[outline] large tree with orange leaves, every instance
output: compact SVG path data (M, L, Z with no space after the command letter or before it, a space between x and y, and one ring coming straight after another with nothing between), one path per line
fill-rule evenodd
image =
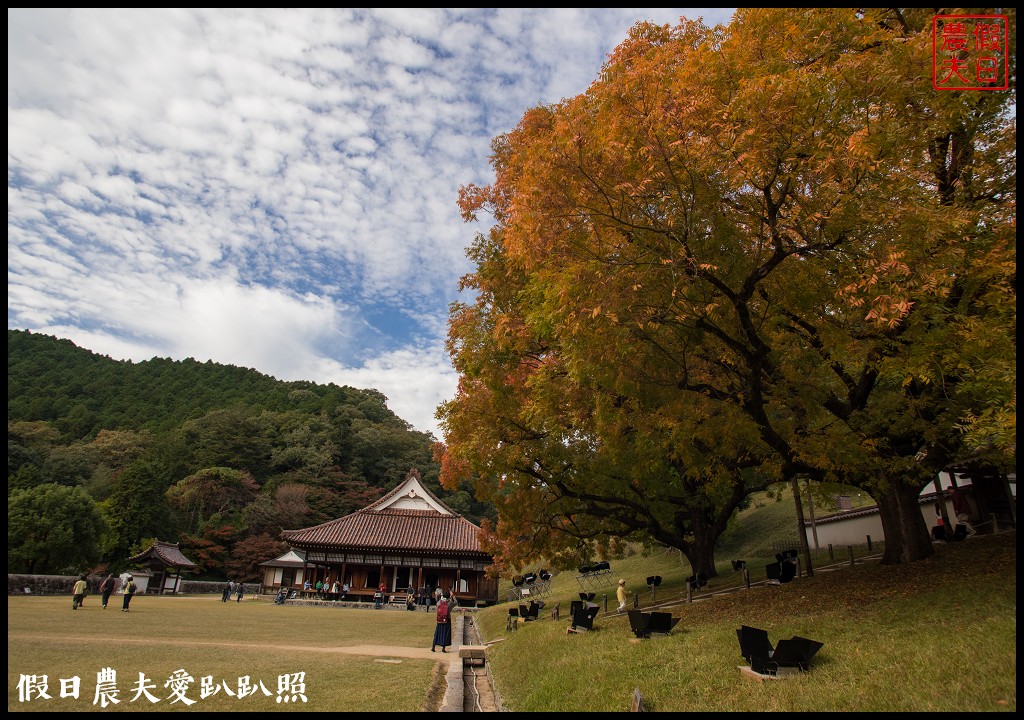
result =
M741 497L767 482L807 474L860 486L878 500L886 537L885 562L912 561L932 552L916 496L940 469L968 458L1015 459L1015 130L1010 93L935 91L931 79L931 18L925 11L783 10L741 10L727 29L685 22L676 28L637 24L584 95L528 111L515 130L494 140L494 184L464 188L461 201L466 219L490 211L496 224L470 251L478 269L465 282L478 299L452 307L449 346L461 379L458 396L439 410L447 441L446 483L469 477L496 501L501 518L491 537L499 556L514 562L539 551L566 552L593 537L643 535L684 549L696 571L713 571L713 543Z

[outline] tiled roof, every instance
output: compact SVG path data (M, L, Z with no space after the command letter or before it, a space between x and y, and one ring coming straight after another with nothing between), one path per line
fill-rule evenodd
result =
M196 565L186 558L179 549L178 544L159 541L157 541L145 551L132 557L128 558L128 562L142 562L147 559L152 558L158 559L166 565L171 567L192 568Z
M338 519L309 528L284 532L283 537L293 547L321 549L332 548L382 552L397 551L424 551L446 554L464 555L468 554L485 555L478 538L480 528L459 515L444 515L434 511L390 508L379 512L364 509Z

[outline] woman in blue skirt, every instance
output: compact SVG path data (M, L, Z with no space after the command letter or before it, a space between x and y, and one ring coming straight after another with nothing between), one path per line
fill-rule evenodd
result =
M449 604L446 597L442 597L438 604L436 614L436 625L431 652L435 651L436 646L440 645L443 653L446 652L446 648L451 644L452 637L451 628L451 619L449 611Z

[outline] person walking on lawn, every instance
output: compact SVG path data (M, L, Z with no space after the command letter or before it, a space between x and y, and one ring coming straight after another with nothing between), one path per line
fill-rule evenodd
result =
M136 585L133 578L129 577L124 583L123 594L123 601L122 612L130 612L130 603L137 589Z
M107 578L105 578L100 587L102 609L106 609L110 596L114 591L116 586L116 582L112 574L108 574Z
M75 583L73 589L73 610L77 610L83 604L88 588L87 577L84 573Z

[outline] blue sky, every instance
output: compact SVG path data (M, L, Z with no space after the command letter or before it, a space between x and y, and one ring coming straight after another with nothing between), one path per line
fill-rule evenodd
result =
M194 358L256 369L277 378L377 388L388 397L390 409L417 428L441 438L434 409L455 393L457 377L443 348L450 302L458 299L457 280L471 269L464 250L484 225L463 223L456 206L459 186L493 180L488 160L492 138L515 127L527 108L580 94L596 78L604 60L638 20L676 24L681 16L711 24L729 21L732 9L602 9L8 10L8 327L54 335L115 359Z

